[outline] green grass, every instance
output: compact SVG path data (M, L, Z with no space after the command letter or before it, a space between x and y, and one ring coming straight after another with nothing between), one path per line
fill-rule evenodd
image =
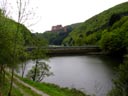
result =
M20 91L20 90L14 87L13 86L12 95L13 96L24 96ZM7 95L6 94L6 96L7 96Z
M82 92L78 90L74 89L65 88L61 88L58 86L54 84L45 83L35 82L32 81L24 78L25 79L22 79L24 82L30 84L32 86L33 86L38 89L50 95L51 96L89 96L87 95L86 95Z
M10 85L9 81L6 77L5 83L4 83L2 88L0 85L0 92L2 95L3 96L8 96L8 93ZM12 94L11 92L12 96L23 96L23 95L20 91L20 90L14 87L12 89ZM1 95L0 94L0 96L1 96Z
M33 91L28 87L27 87L20 83L14 78L13 83L15 83L13 84L17 86L14 86L13 86L11 94L13 95L11 96L42 96L40 95L39 95ZM8 96L9 86L10 88L10 82L9 84L11 75L10 74L6 72L6 75L5 82L2 88L1 87L0 85L0 93L2 93L2 96ZM1 96L1 95L0 94L0 96Z
M18 82L16 82L18 81L14 79L14 82L17 86L18 84L19 89L23 91L24 93L25 94L26 94L30 96L42 96L40 95L39 95L33 91L28 87L27 87L22 84ZM19 96L18 94L17 96Z
M30 85L38 89L39 90L43 91L44 92L50 96L88 96L90 95L85 95L84 93L80 91L75 89L63 88L62 88L57 85L48 83L44 83L36 82L29 80L25 78L22 78L16 75L15 76L17 77L21 80ZM22 96L26 93L29 94L24 96L26 96L41 96L35 93L31 90L25 86L18 82L16 82L18 81L14 79L14 83L20 88L13 88L12 92L12 96ZM4 94L1 95L3 96L7 96L7 93L7 92L9 88L9 84L10 83L6 83L5 89L6 90L0 92L0 93L3 92L2 93L6 93L6 94L2 95ZM8 73L7 77L8 75L8 79L10 77ZM23 92L20 91L22 90ZM6 81L8 82L8 80ZM24 94L22 93L24 92Z

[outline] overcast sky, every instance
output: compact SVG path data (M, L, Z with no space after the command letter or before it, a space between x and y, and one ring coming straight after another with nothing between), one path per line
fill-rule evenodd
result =
M107 9L116 5L128 1L126 0L30 0L29 7L28 9L31 11L33 10L32 14L33 13L37 14L35 16L33 15L30 16L30 20L26 21L26 26L28 26L30 24L34 24L32 27L27 27L34 32L43 32L47 30L50 30L52 26L60 24L64 25L62 26L69 25L75 23L82 22L95 15ZM12 18L16 20L17 15L15 11L16 7L16 0L6 0L11 3L11 7L9 6L7 6L11 8L11 14ZM21 0L23 1L25 0ZM37 23L35 24L34 23Z

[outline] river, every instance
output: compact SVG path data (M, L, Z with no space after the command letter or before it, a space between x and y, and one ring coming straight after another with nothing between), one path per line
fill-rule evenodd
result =
M99 55L85 55L83 56L62 56L50 57L48 61L45 61L51 66L51 70L54 74L55 75L46 78L42 81L47 82L54 83L63 87L66 87L75 88L92 95L93 94L95 94L97 96L106 96L107 92L112 88L112 78L114 78L114 71L113 71L115 67L116 66L121 62L119 61L121 60ZM34 66L35 62L30 60L30 61L27 62L27 65L25 73L26 75L29 69L30 70L32 66Z

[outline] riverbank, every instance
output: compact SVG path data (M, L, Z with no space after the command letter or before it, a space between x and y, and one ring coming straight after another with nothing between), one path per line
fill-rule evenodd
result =
M90 96L88 95L87 95L80 91L73 88L73 89L66 88L62 88L57 85L49 83L39 82L34 82L25 78L21 79L26 83L38 89L39 90L40 90L46 93L51 96Z
M75 89L76 88L71 89L67 88L62 88L57 85L49 83L35 82L30 80L26 78L22 78L19 76L15 74L13 82L12 96L91 96L89 95L84 95L86 94L80 91ZM8 72L6 73L5 86L1 87L0 85L0 96L7 96L8 94L7 90L8 90L10 85L9 84L10 80L9 82L10 74Z
M43 94L38 94L37 92L32 90L33 89L29 87L22 83L20 83L24 81L18 80L19 79L14 76L12 89L11 94L11 96L42 96L42 95ZM0 96L9 96L8 93L8 91L10 87L10 82L11 74L10 74L6 71L5 79L4 80L3 85L0 85ZM43 95L44 96L45 96L47 95Z

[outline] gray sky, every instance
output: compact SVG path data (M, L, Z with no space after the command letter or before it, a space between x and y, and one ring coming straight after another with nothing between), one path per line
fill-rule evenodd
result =
M121 3L128 1L126 0L30 0L29 7L27 8L31 11L33 10L32 14L33 13L37 15L33 16L35 15L30 15L29 18L31 20L26 21L25 24L27 27L29 24L33 24L36 23L36 24L30 27L28 27L31 30L33 30L33 32L43 32L47 30L50 30L52 26L60 24L64 25L62 26L69 25L75 23L82 22L99 13L103 11L108 9L109 8ZM7 9L11 9L10 14L11 12L10 16L12 16L12 18L16 20L17 15L16 12L16 1L18 0L7 0L9 4L8 5L9 8ZM9 6L10 4L11 6L11 7ZM21 0L24 1L26 0Z

